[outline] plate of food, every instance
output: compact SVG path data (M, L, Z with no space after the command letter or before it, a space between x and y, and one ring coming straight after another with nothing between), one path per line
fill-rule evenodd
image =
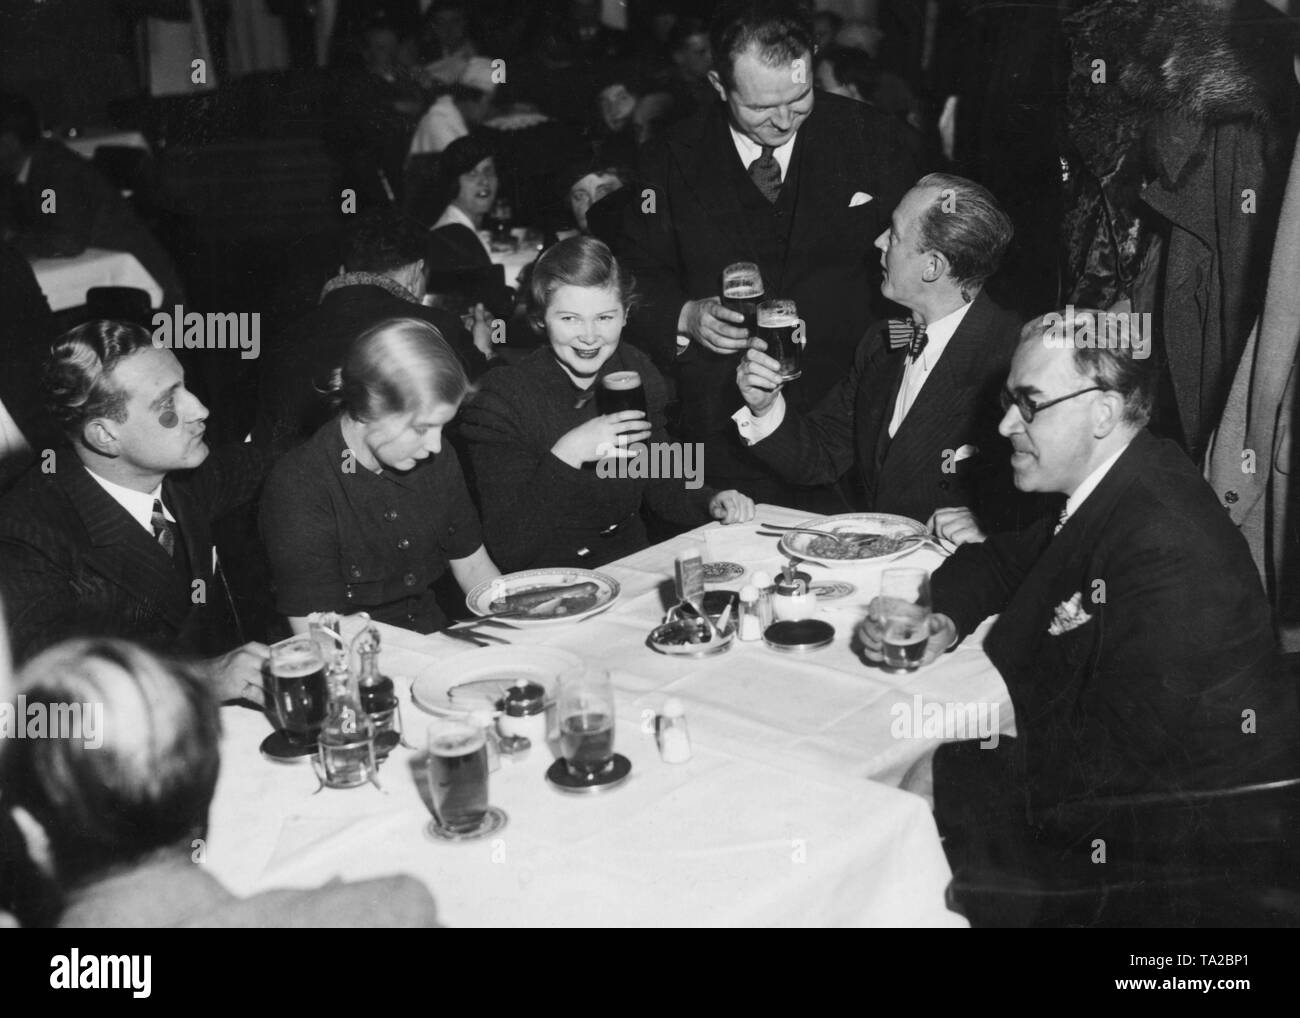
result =
M577 568L563 569L537 569L517 572L478 584L467 596L467 607L479 617L498 616L512 625L528 626L583 619L604 610L618 598L620 590L618 582L606 574Z
M467 651L433 663L416 675L411 684L412 701L424 711L438 715L457 714L485 710L498 711L508 688L516 684L534 682L546 689L548 700L554 696L560 674L583 667L583 660L575 654L558 648L520 644Z
M798 525L801 530L821 531L824 535L792 531L783 535L779 547L786 555L828 566L886 562L916 548L915 536L928 534L925 525L916 520L899 515L880 513L856 513L835 515L806 521ZM846 547L839 539L852 540L865 539L853 548Z

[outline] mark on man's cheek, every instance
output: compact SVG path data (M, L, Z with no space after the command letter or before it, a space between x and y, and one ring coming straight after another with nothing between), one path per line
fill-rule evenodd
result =
M175 428L179 423L179 419L178 415L175 411L169 410L160 414L158 421L161 426L168 429Z

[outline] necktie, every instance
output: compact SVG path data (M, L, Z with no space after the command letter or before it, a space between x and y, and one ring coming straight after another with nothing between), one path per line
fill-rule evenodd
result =
M151 515L151 525L156 539L169 556L174 557L176 541L176 525L165 517L160 499L154 499Z
M761 146L762 152L759 158L749 165L748 172L752 180L768 201L773 203L777 200L782 182L780 165L773 155L774 149L768 146Z
M1053 532L1053 536L1056 536L1063 528L1069 517L1069 513L1067 508L1064 506L1060 512L1058 522L1055 527Z
M909 347L909 361L914 363L928 343L928 338L925 325L917 322L914 326L914 332Z

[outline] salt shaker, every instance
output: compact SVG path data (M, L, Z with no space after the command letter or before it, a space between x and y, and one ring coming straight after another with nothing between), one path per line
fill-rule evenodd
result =
M752 641L761 639L764 628L761 621L759 607L760 593L757 587L751 583L742 587L739 593L739 616L737 622L737 634L739 639L743 641Z
M774 607L773 600L775 596L776 587L771 575L764 571L758 571L753 574L752 580L759 593L758 608L761 629L765 631L768 626L772 624L773 620Z
M679 699L674 697L667 700L664 705L663 712L657 719L657 738L662 760L667 763L684 763L691 759L692 753L683 704Z

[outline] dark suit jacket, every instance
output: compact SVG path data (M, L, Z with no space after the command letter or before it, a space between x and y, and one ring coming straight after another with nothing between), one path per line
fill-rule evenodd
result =
M896 513L924 521L940 506L970 506L999 530L1013 496L1008 467L1011 446L996 432L999 419L998 389L1004 384L1018 335L1019 321L982 294L977 295L892 440L887 433L907 360L907 348L890 351L885 321L871 326L860 343L850 371L809 414L788 409L780 427L750 449L787 481L803 485L832 484L856 464L864 489L863 509ZM956 451L969 444L978 450L974 455L955 462Z
M27 182L14 211L15 243L30 257L72 257L91 247L125 251L135 256L163 290L162 307L183 301L183 287L169 256L133 211L128 203L91 163L55 141L39 141L32 154ZM56 212L46 214L41 211L41 193L47 189L54 190Z
M179 524L185 556L172 560L153 537L93 480L70 447L57 449L54 472L45 473L35 465L0 502L0 579L16 662L20 662L49 645L76 635L110 635L131 639L160 650L211 656L230 649L238 642L224 589L212 572L212 522L228 510L254 497L266 468L265 455L249 444L213 452L201 467L165 478L162 498ZM194 603L197 589L204 591L201 603Z
M1207 789L1295 775L1297 717L1296 690L1279 672L1270 611L1244 539L1181 449L1142 430L1056 538L1051 537L1055 521L1047 517L1022 534L999 535L982 544L962 546L931 578L934 610L951 615L964 635L990 614L1001 612L983 646L1007 683L1015 709L1017 766L1032 814L1068 800L1091 801L1103 796ZM1077 596L1088 620L1055 636L1050 630L1061 606ZM1252 716L1255 734L1244 733Z
M753 218L745 212L743 187L750 187L728 129L724 105L715 102L672 129L663 141L646 149L641 164L642 187L653 190L653 208L646 198L629 204L616 252L635 276L643 300L630 319L627 338L649 353L662 369L676 371L682 403L682 431L689 440L707 442L706 469L717 476L765 476L766 468L746 452L729 417L742 403L733 378L739 355L718 356L693 343L680 357L676 353L677 320L684 302L720 294L722 270L733 261L758 261L768 296L794 299L807 327L802 379L785 388L796 409L809 409L842 377L873 314L868 305L878 288L879 258L872 242L888 224L894 207L919 175L899 125L867 106L818 91L813 110L798 133L780 202L791 220L783 258L760 257ZM872 196L869 202L849 207L857 192ZM783 192L795 187L791 202Z

